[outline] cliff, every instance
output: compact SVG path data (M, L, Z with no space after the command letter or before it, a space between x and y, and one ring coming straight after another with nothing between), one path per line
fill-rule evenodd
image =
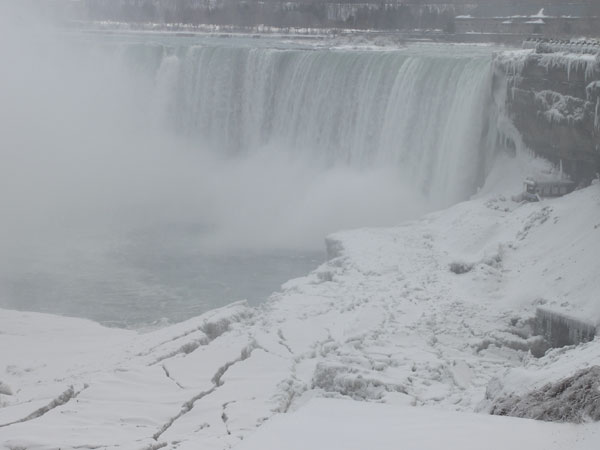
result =
M546 158L556 164L562 163L564 171L577 182L588 180L600 170L600 59L597 55L600 48L581 43L561 45L559 49L550 45L538 45L536 49L498 53L495 57L496 81L508 83L506 106L509 115L522 136L524 144L538 155Z

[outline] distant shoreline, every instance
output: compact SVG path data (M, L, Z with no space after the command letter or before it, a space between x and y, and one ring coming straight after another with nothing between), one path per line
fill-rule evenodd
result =
M275 27L263 25L247 26L200 24L156 23L116 22L111 21L71 21L60 24L65 28L88 32L138 33L161 34L165 33L176 36L189 37L206 34L216 34L222 37L237 36L250 36L259 39L262 35L273 37L281 36L286 38L311 39L317 40L334 37L364 37L368 39L384 39L399 42L413 42L417 41L478 44L483 43L513 45L520 46L522 42L536 36L529 34L482 33L447 33L441 30L415 30L409 31L341 28L289 27Z

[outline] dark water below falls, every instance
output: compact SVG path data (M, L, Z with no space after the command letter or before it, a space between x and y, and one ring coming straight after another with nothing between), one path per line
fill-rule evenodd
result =
M275 250L263 251L237 250L214 252L196 244L196 234L175 229L137 233L127 239L77 241L71 248L51 249L45 252L38 249L29 257L24 257L12 267L16 270L5 271L1 284L0 307L51 313L88 318L110 326L127 327L147 326L157 322L177 322L238 300L246 299L252 306L263 302L287 280L304 275L318 266L324 259L324 253Z

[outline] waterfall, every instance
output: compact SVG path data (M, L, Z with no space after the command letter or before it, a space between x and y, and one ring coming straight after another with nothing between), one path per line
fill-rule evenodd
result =
M376 51L212 46L202 45L163 50L155 75L154 108L164 125L220 152L230 155L249 155L268 149L322 167L346 166L362 170L392 166L405 183L415 186L438 208L468 198L485 176L481 171L492 150L484 146L491 140L484 134L492 132L491 63L489 55L466 55L438 52Z
M26 52L12 51L15 63L2 75L13 88L4 90L6 119L2 128L5 141L22 143L5 146L4 178L14 191L22 192L33 216L26 224L33 229L42 224L60 234L69 227L110 236L112 229L135 230L150 226L167 229L173 225L205 230L203 239L214 248L321 248L325 235L346 228L393 225L468 198L483 184L495 151L501 101L492 94L492 48L486 47L434 44L412 44L404 48L372 49L328 46L327 42L286 41L270 38L195 36L96 35L76 34L47 49L38 41ZM15 218L12 228L22 230L24 225ZM29 123L36 123L36 133L27 132Z
M163 317L188 317L191 305L217 305L246 296L263 299L283 281L307 272L327 235L338 230L369 226L391 226L469 197L484 180L498 140L497 124L502 124L501 98L492 96L492 49L484 47L418 44L390 51L326 47L327 43L240 37L67 33L49 36L15 30L17 38L0 42L6 64L0 74L2 156L0 201L6 210L0 240L0 293L5 306L74 314L102 320L148 321Z

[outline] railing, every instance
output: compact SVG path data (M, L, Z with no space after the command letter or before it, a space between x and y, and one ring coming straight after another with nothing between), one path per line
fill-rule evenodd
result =
M540 38L529 38L523 42L523 48L528 49L535 49L537 53L557 53L562 52L584 54L591 54L593 55L600 54L600 41L594 39L592 40L564 40Z

